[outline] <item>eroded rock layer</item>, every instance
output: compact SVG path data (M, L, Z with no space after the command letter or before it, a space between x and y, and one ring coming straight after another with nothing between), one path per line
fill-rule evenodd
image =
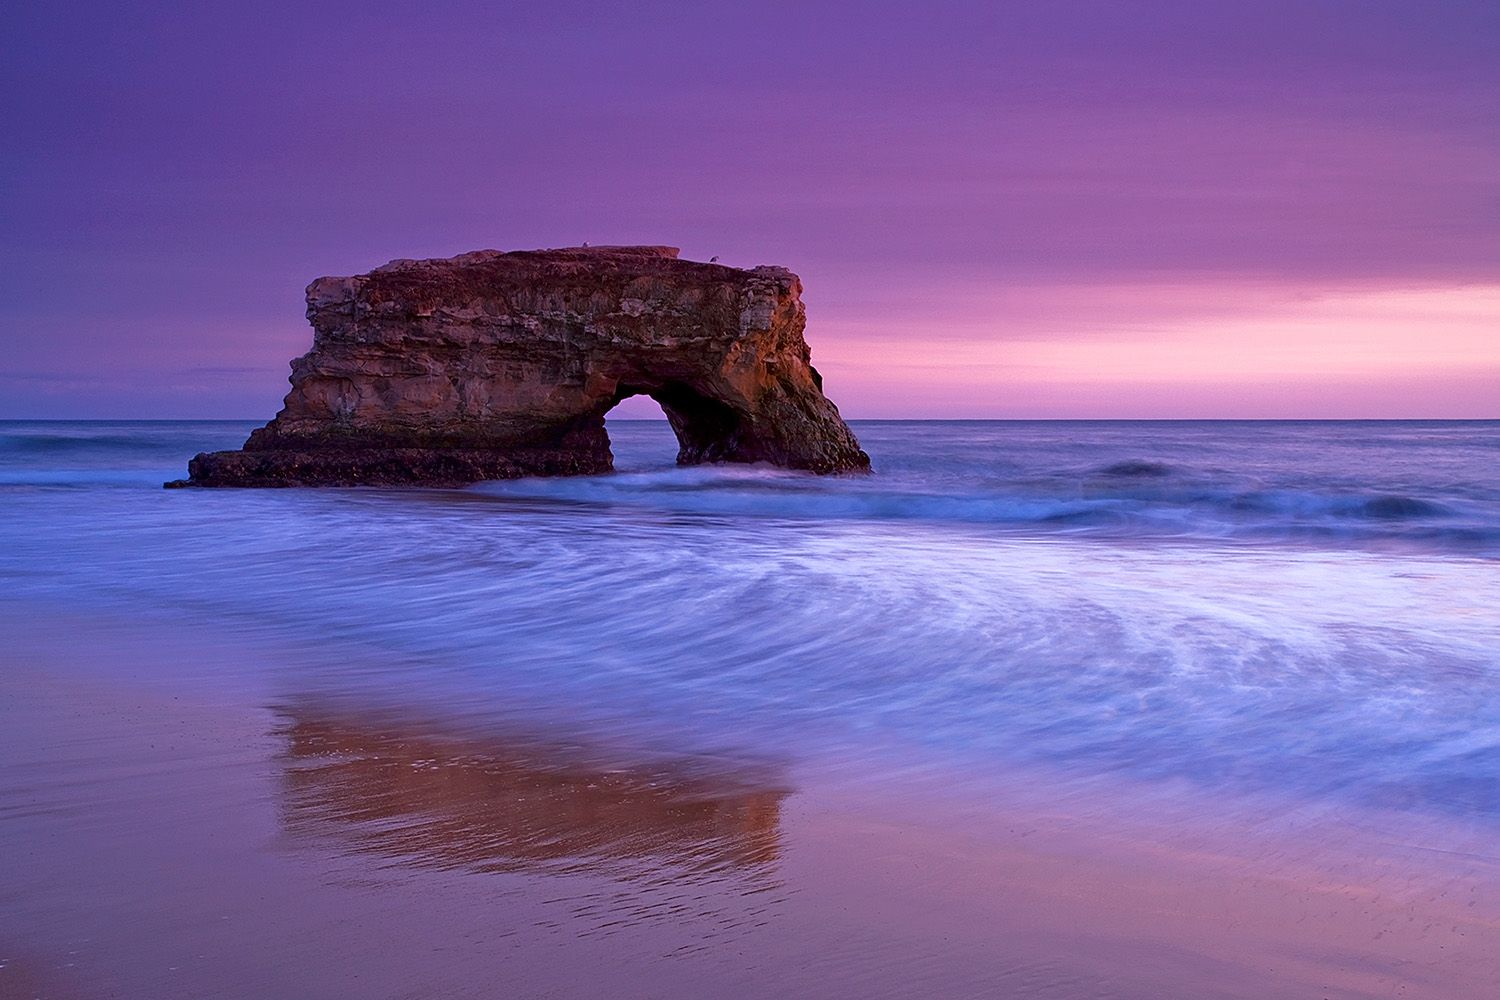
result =
M869 459L824 393L803 335L805 320L799 277L782 267L743 269L679 259L671 247L589 247L521 252L479 251L444 260L396 260L365 275L316 279L307 289L307 315L315 331L312 351L292 362L291 390L274 421L253 432L241 451L200 454L190 462L187 485L226 486L397 484L455 485L493 478L600 473L613 467L603 416L622 398L645 393L660 402L679 440L678 463L762 462L823 473L868 469Z

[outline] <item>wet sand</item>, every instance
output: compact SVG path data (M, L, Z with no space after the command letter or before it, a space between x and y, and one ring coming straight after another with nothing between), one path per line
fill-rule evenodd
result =
M1048 998L1487 997L1500 993L1500 863L1476 843L1395 841L1380 816L1297 819L1217 809L1214 799L1136 790L1050 796L1043 776L1016 773L984 787L872 766L638 753L579 734L523 731L456 716L246 683L192 683L232 658L285 657L287 652L203 635L49 617L11 605L0 609L9 639L0 659L0 997L993 997Z

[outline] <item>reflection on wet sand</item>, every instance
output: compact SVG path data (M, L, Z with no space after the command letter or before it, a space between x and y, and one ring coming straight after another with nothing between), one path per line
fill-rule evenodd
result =
M403 865L484 872L596 872L627 879L655 875L677 881L724 877L765 880L774 876L782 802L788 792L771 769L697 760L618 764L582 748L493 734L380 712L361 713L303 702L277 707L284 739L284 824L293 837L335 838L348 851L381 855Z

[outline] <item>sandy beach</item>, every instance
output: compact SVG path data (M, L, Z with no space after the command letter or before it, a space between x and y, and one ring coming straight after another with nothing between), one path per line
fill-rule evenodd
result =
M224 643L202 629L166 635L143 625L63 617L7 601L0 697L0 747L8 763L1 788L0 997L589 997L664 997L717 996L948 997L1481 997L1500 980L1500 901L1496 858L1384 842L1341 821L1266 816L1195 823L1181 798L1154 818L1136 801L1134 822L1121 820L1126 794L1048 796L1039 775L1017 771L979 798L918 775L818 772L722 758L642 759L557 732L507 735L458 719L191 680L211 664L289 656L274 644Z

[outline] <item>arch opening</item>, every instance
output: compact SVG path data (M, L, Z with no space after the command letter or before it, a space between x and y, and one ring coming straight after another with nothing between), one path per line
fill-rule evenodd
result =
M621 384L605 416L623 401L635 397L648 397L658 405L677 444L676 465L690 465L733 460L739 445L740 415L728 405L704 395L686 384L676 381L653 386ZM606 427L612 453L619 450L627 465L633 465L646 454L641 449L661 439L660 428L652 429L635 426L619 438ZM654 421L640 418L642 407L631 407L631 416L624 418L634 424L648 424Z

